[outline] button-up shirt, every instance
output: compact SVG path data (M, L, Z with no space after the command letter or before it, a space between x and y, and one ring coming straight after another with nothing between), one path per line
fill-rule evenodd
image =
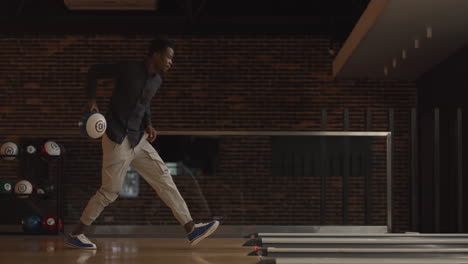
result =
M92 99L96 98L97 79L111 78L117 80L112 93L109 109L105 115L107 123L106 135L114 142L121 144L127 135L132 148L136 146L142 138L145 128L151 124L151 115L150 106L151 100L162 83L161 77L157 74L150 74L143 60L138 62L121 62L113 64L99 64L91 66L88 72L87 93L88 97Z

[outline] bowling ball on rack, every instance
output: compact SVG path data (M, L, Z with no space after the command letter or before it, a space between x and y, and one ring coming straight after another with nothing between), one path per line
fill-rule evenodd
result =
M43 184L38 184L35 189L37 197L44 199L47 199L52 197L54 193L55 189L55 187L53 184L47 183L41 183Z
M57 215L48 215L42 219L42 230L46 232L54 233L59 232L61 231L63 226L62 221Z
M3 144L0 149L0 155L2 155L5 160L14 160L17 158L19 151L18 147L16 143L10 141Z
M0 195L8 195L12 193L13 193L13 189L14 187L12 182L7 180L0 180Z
M35 215L31 215L23 218L21 223L23 231L27 233L37 233L41 232L42 228L42 218L39 216Z
M16 183L14 191L18 198L29 198L33 191L33 185L27 180L22 180Z
M24 149L24 153L27 155L34 155L38 153L38 147L33 144L28 144Z
M46 161L48 161L56 159L61 156L61 147L56 142L49 140L47 141L46 141L41 145L40 154L41 158Z

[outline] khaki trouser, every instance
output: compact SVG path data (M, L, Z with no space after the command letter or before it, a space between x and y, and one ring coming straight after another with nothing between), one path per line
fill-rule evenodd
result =
M87 225L91 225L101 213L105 207L117 199L119 193L122 189L123 182L126 175L127 169L130 166L138 172L150 185L155 190L159 196L172 211L174 215L181 225L184 225L192 220L190 213L185 202L174 183L172 177L169 173L168 169L153 146L145 139L149 136L145 133L139 144L132 149L126 137L122 144L118 144L110 140L105 134L102 138L103 161L102 164L102 184L100 188L90 200L84 210L80 219L83 224Z

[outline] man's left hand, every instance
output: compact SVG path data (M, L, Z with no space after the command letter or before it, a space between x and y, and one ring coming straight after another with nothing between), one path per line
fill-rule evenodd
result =
M148 138L146 139L150 142L153 142L156 138L157 137L157 133L156 129L154 129L150 124L146 129L145 131L148 133Z

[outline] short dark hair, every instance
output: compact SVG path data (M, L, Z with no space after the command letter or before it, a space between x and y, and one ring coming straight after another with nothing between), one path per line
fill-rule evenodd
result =
M156 38L152 40L149 46L148 50L148 54L150 57L153 53L161 51L165 51L168 48L173 46L173 42L172 42L168 39L164 37L156 37Z

